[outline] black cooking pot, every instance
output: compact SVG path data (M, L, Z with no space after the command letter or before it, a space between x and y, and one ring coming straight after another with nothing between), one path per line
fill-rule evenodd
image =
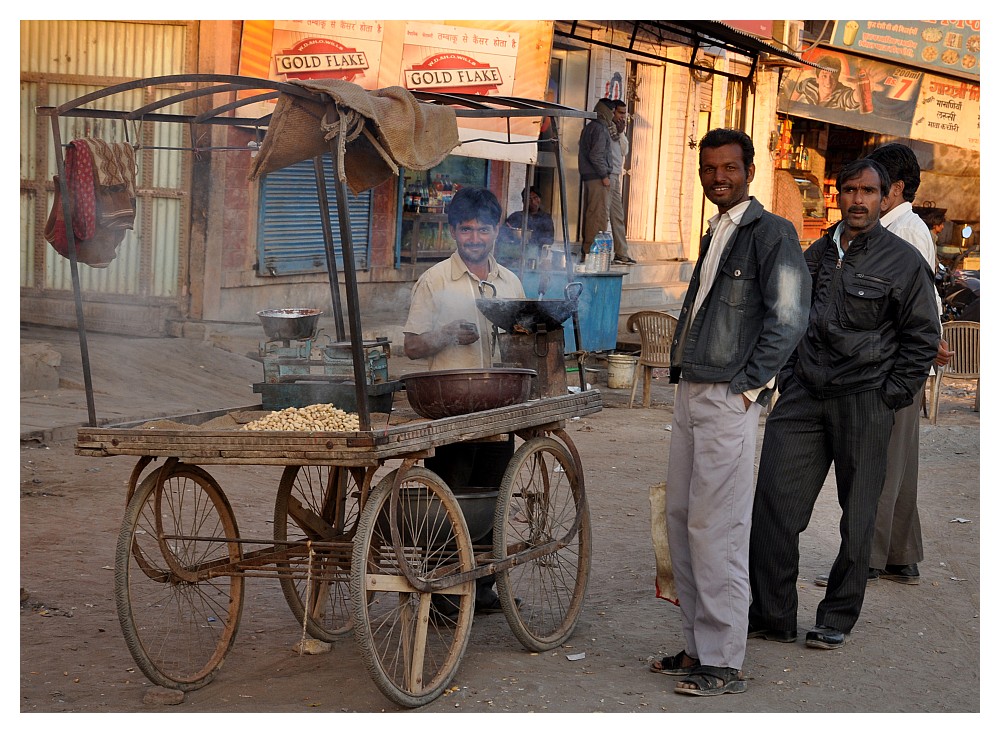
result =
M518 330L534 333L538 331L539 326L544 325L547 331L561 327L563 323L577 311L579 298L583 287L581 282L569 282L564 289L566 297L562 299L518 299L483 297L476 299L477 307L491 323L507 332L514 332ZM484 281L480 283L481 293L486 285L495 292L492 284Z

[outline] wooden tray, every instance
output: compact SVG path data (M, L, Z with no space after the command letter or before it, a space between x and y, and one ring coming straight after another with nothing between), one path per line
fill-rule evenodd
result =
M408 410L393 411L384 426L358 432L244 431L237 427L263 415L260 406L254 406L115 425L77 428L76 455L100 457L117 455L175 457L199 464L292 465L340 465L353 466L376 465L382 460L428 451L436 446L528 429L562 427L566 419L593 413L602 410L601 392L592 391L543 398L518 405L459 416L430 420L420 418Z

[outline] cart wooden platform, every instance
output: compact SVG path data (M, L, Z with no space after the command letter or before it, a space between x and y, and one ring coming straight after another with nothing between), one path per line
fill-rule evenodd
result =
M261 407L174 417L167 427L141 423L79 428L75 451L81 456L138 456L128 484L127 507L118 540L115 564L115 599L125 640L138 666L151 681L169 688L193 691L213 679L235 640L243 605L244 579L249 576L277 576L292 613L308 635L326 642L352 633L373 680L386 697L408 708L426 704L440 695L453 679L471 632L476 578L494 573L502 609L515 636L531 651L544 651L562 644L572 633L582 607L591 561L590 526L581 459L565 428L566 420L601 410L600 393L590 391L432 421L395 413L385 428L351 433L260 431L213 427L221 417L238 425L259 416ZM520 441L495 497L458 497L437 475L418 464L439 445L488 439L512 433ZM273 538L243 537L227 493L203 466L220 464L285 466L275 498ZM475 534L492 534L492 545L474 545L469 525L482 525L482 518L467 520L483 505L493 514ZM390 462L400 462L373 486L375 473Z

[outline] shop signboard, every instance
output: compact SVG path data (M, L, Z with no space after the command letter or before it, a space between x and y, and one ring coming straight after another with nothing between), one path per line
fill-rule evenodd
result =
M832 46L858 53L868 54L887 61L894 61L916 67L978 81L980 74L980 20L842 20L836 22L831 41Z
M855 129L952 145L967 149L979 150L979 85L932 74L907 66L818 47L803 53L803 58L823 68L805 67L791 71L783 80L778 107L781 112Z

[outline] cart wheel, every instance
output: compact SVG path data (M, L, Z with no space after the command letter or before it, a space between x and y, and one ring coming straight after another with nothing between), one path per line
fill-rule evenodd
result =
M311 556L304 546L306 540L348 542L353 536L360 512L360 493L364 478L364 470L325 466L287 466L284 471L279 486L274 513L274 536L276 543L301 540L303 547L278 544L278 549L288 548L297 557L294 563L277 563L281 587L287 602L298 623L302 624L308 591L309 616L306 622L306 632L314 638L329 642L349 632L352 627L349 581L351 548L316 549Z
M514 454L502 480L494 520L494 555L496 562L555 540L563 540L566 545L497 574L496 590L512 632L527 649L537 652L549 650L563 643L572 633L581 610L590 570L591 544L589 513L577 464L568 450L553 438L540 437L528 440ZM578 513L581 521L574 537L570 536Z
M355 636L368 671L384 696L404 707L417 707L438 698L453 678L471 632L474 598L474 581L467 581L433 593L418 593L406 579L393 548L390 526L390 501L398 469L385 477L371 493L360 518L353 549L350 587L354 611ZM405 561L417 576L428 579L470 571L476 566L471 541L460 506L445 483L434 473L422 467L411 467L401 482L397 521Z
M138 486L127 507L117 543L115 573L115 596L118 615L128 650L146 677L160 686L186 691L201 688L213 678L234 640L242 609L244 584L242 576L210 575L209 569L242 559L239 543L225 540L239 538L233 511L217 483L199 467L177 463L159 483L161 471L152 472ZM194 580L184 580L169 568L179 563ZM157 526L162 527L163 537L157 536ZM169 563L164 559L163 551L169 552Z

